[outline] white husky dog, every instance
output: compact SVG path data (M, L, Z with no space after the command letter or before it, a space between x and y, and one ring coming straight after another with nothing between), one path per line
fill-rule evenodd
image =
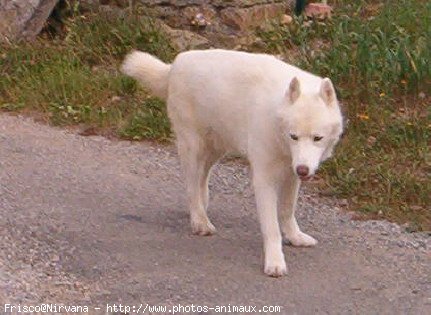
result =
M208 180L211 167L226 153L240 154L248 158L251 166L258 213L264 245L264 272L271 276L282 276L287 270L282 247L282 231L293 246L314 246L318 241L300 230L294 215L300 183L314 174L321 162L329 157L342 132L342 117L334 88L330 79L318 77L281 61L270 55L221 50L205 50L180 53L172 64L167 64L146 53L135 51L127 56L121 69L124 73L138 80L151 90L154 95L167 100L167 109L177 140L178 150L185 176L187 189L192 231L199 235L209 235L215 233L215 228L207 216L208 198Z

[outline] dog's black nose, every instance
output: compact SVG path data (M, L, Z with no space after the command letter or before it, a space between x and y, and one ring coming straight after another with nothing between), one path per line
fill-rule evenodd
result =
M299 165L298 167L297 165L296 171L299 176L307 176L309 174L309 170L308 166L303 165Z

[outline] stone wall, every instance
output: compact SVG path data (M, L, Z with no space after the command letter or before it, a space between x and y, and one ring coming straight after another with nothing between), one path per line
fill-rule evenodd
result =
M193 27L192 23L197 14L201 13L208 24L206 28L217 28L224 32L233 31L231 32L246 31L259 25L266 20L274 18L286 12L289 1L283 0L230 0L225 1L217 0L185 0L181 1L169 0L160 0L156 1L144 0L135 1L145 6L159 17L166 21L168 25L178 28Z
M126 10L132 6L135 8L140 8L141 13L157 17L168 26L176 30L181 30L185 32L194 32L194 38L198 38L198 42L204 42L204 38L208 39L214 46L232 47L240 44L249 45L254 39L251 32L256 28L272 21L279 20L284 13L292 11L295 0L85 0L86 4L93 9L102 9L108 10L114 8Z
M292 7L294 0L82 0L78 2L87 10L122 11L132 8L138 9L144 15L150 15L158 18L172 29L192 32L197 36L201 36L215 43L223 41L227 45L233 40L237 41L238 38L247 38L253 29L275 19L278 19ZM39 33L58 0L0 0L0 38L11 40L19 38L32 39Z

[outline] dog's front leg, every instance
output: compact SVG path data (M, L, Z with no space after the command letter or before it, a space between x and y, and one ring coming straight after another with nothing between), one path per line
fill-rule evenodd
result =
M287 269L282 248L282 238L278 221L277 212L277 193L278 187L277 175L274 171L267 167L253 167L253 181L255 192L257 206L257 210L263 237L265 262L264 265L264 271L268 276L278 277L287 273Z
M295 217L295 213L300 185L300 181L294 173L290 170L288 170L282 182L280 192L279 203L280 201L279 208L281 228L285 236L293 246L303 246L307 247L316 245L318 241L309 235L301 231Z

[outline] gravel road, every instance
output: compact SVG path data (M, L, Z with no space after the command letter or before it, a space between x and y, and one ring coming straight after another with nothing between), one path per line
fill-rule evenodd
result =
M431 314L431 275L430 236L424 233L409 234L399 225L381 221L354 221L337 207L337 201L320 197L313 191L303 190L300 199L298 218L303 230L320 240L316 248L296 248L285 246L289 275L277 279L266 277L262 271L262 246L249 179L249 168L229 161L215 168L211 182L211 200L209 214L219 233L210 237L197 237L190 234L184 189L175 149L171 146L110 140L100 137L82 137L73 132L38 124L27 118L2 115L0 120L0 302L14 304L54 303L87 305L94 314L105 314L106 303L128 305L204 305L212 307L219 305L252 305L260 309L265 305L282 306L282 314ZM100 313L93 307L101 307Z

